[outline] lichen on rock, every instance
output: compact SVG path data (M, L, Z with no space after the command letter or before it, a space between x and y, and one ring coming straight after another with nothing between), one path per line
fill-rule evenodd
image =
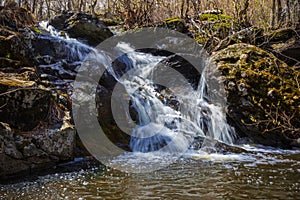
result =
M300 73L296 71L278 59L273 55L255 46L241 43L232 45L227 48L215 53L212 58L212 61L215 62L219 71L223 76L225 88L227 92L228 111L228 115L232 124L237 128L237 130L261 144L284 147L290 147L294 140L300 137L300 88L299 84L300 80Z

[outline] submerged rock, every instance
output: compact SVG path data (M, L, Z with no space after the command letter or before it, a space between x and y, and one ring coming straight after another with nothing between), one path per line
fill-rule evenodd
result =
M91 15L84 13L79 13L70 12L59 15L51 19L49 23L51 25L57 29L65 31L70 35L70 37L78 39L92 46L96 46L97 45L106 39L112 36L113 36L112 32L108 29L102 21L96 17L94 17Z
M230 123L235 127L238 132L251 138L257 143L261 144L287 148L291 148L295 142L300 136L300 91L299 87L300 77L300 73L294 70L294 69L278 59L273 55L257 47L250 45L241 43L230 46L227 48L213 54L212 61L216 63L217 69L222 75L227 97L228 109L228 115Z

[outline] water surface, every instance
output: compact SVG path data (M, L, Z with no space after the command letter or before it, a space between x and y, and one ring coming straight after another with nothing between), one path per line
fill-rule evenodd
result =
M1 186L0 193L1 199L94 199L206 199L299 199L300 195L300 151L287 151L272 149L263 149L253 148L246 146L249 152L238 154L231 153L223 154L206 154L202 152L191 152L187 153L176 162L169 166L151 173L126 173L104 167L98 167L91 169L68 173L48 175L31 182L25 182L11 185Z

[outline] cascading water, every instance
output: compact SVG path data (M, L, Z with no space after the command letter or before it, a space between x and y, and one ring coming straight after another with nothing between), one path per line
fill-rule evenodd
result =
M190 88L181 88L176 91L176 98L180 105L178 109L173 109L164 101L160 99L161 97L157 90L156 84L151 81L154 70L165 57L153 56L146 53L134 52L133 49L129 49L128 44L120 43L118 46L119 49L127 49L123 53L127 51L135 53L128 53L126 58L130 60L128 68L134 68L129 73L129 78L123 80L118 77L118 81L124 86L130 95L133 106L138 114L138 124L133 130L130 145L133 151L146 152L152 152L161 149L164 151L172 152L181 151L188 148L195 137L207 138L204 141L204 146L213 147L209 143L215 140L230 144L233 142L234 131L226 122L226 116L222 107L211 103L209 95L207 91L207 83L205 69L198 87L195 91Z
M161 93L166 91L159 91L157 84L153 82L154 73L157 68L166 57L162 56L155 56L148 53L136 52L129 44L121 42L115 47L115 51L119 52L119 60L126 65L125 72L127 76L125 79L112 68L110 58L97 50L92 48L73 39L62 37L60 33L45 23L42 24L53 35L51 39L56 40L64 45L64 51L56 49L64 54L66 58L74 62L83 61L87 56L92 57L99 63L105 66L107 70L116 80L119 84L123 85L130 96L132 106L138 115L137 124L132 130L131 135L130 147L133 152L181 152L189 148L192 144L195 137L199 137L204 139L202 147L213 147L215 141L220 141L229 144L233 142L234 131L226 122L226 118L223 107L212 103L211 98L207 89L207 75L204 69L197 90L190 87L180 86L176 85L172 90L174 98L179 105L176 109L172 107ZM65 73L65 69L61 68L60 71ZM130 116L129 112L126 116Z

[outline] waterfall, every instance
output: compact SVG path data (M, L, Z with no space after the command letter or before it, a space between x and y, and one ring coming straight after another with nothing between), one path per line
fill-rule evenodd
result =
M121 53L128 52L132 52L127 54L126 59L127 71L130 70L128 78L124 80L120 77L117 77L118 81L124 86L132 101L132 105L138 114L138 122L131 135L130 147L135 152L151 152L155 151L180 152L184 149L186 149L192 144L194 137L200 137L205 139L202 148L213 147L215 141L220 141L228 144L232 144L234 135L234 130L226 123L226 115L223 108L210 102L211 98L207 89L206 71L204 70L201 77L200 82L197 89L187 88L176 88L175 95L179 105L179 109L174 109L163 100L159 92L155 83L153 83L153 74L159 64L166 57L158 56L154 56L146 53L136 52L130 48L128 44L120 43L117 47ZM122 55L121 60L125 60Z
M110 57L74 39L67 37L62 37L60 33L44 22L40 25L44 27L52 34L52 38L63 44L64 50L57 49L57 51L66 51L64 55L73 62L83 61L87 57L91 58L105 67L108 72L113 76L116 81L124 87L131 100L131 107L136 111L138 118L135 126L131 132L130 148L135 152L180 152L184 151L193 145L194 138L203 138L202 149L213 148L216 141L232 144L234 136L234 129L227 124L224 106L213 103L214 102L208 88L207 71L203 70L199 83L197 88L179 84L171 83L172 88L162 89L153 81L156 75L156 70L167 57L154 55L149 53L137 52L127 43L121 42L115 47L115 51L119 54L118 60L126 65L124 72L120 73L113 68ZM129 108L123 108L127 111L126 116L130 117ZM93 71L98 69L93 66L87 71ZM175 104L170 103L170 98ZM123 77L126 73L126 78Z

